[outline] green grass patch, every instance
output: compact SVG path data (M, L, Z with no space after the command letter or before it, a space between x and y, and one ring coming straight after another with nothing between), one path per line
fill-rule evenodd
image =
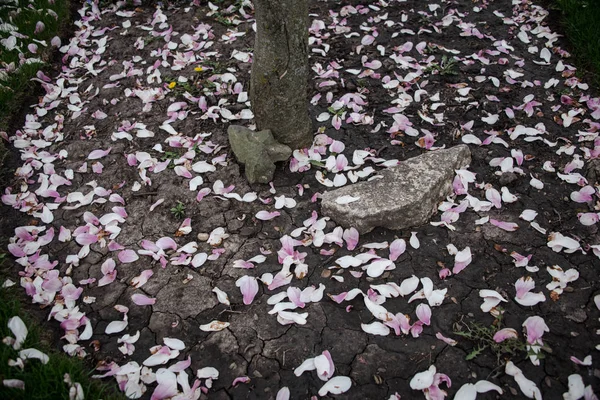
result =
M70 0L18 0L14 2L0 5L0 130L7 129L11 117L22 105L23 100L29 94L35 83L30 80L50 60L53 49L50 42L70 20ZM37 50L27 47L31 45L37 46Z
M91 369L83 360L69 357L65 354L54 349L43 337L43 330L32 317L22 310L20 303L19 286L13 288L0 288L0 337L14 336L7 326L9 318L18 315L25 323L28 329L28 335L21 349L32 348L40 350L49 356L49 363L43 364L37 359L25 359L25 369L8 365L9 360L17 360L19 352L4 343L0 343L0 380L9 379L18 379L24 382L25 390L5 388L0 381L0 398L13 400L24 399L69 399L69 385L64 382L64 374L69 374L72 381L81 383L86 399L125 399L115 387L96 379L91 378ZM4 281L3 276L0 281Z
M561 23L564 27L566 36L572 46L573 52L578 62L578 67L585 69L591 73L596 85L600 85L600 7L596 0L553 0L553 6L561 12Z

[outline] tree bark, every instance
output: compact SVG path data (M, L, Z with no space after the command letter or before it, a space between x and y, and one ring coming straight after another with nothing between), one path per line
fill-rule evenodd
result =
M308 0L254 0L257 31L254 48L254 56L251 74L250 99L258 130L270 129L277 141L293 148L309 147L312 141L312 124L308 114L307 84L308 72Z

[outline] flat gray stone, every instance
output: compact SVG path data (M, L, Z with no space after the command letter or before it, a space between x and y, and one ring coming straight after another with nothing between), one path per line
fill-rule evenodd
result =
M273 136L270 130L265 130L256 132L242 126L234 125L230 125L228 129L228 136L231 147L238 161L245 165L245 171L246 177L249 183L259 182L260 183L267 183L272 181L275 168L275 162L288 160L292 153L292 149L289 147L276 141Z
M404 161L399 165L379 172L382 178L366 182L362 182L326 192L323 196L321 205L323 214L345 227L354 227L361 233L366 233L377 227L392 229L403 229L425 224L436 211L439 203L452 193L452 183L456 170L469 165L471 160L469 147L465 145L459 145L449 149L433 151ZM343 196L359 197L358 200L345 204L340 204L336 201Z

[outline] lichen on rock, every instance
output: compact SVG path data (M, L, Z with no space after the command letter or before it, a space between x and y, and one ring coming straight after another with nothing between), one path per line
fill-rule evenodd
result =
M292 149L289 147L276 141L273 136L270 130L264 130L256 132L242 126L236 125L230 125L228 129L228 137L233 152L239 162L245 165L245 174L249 183L268 183L273 179L273 175L275 171L275 162L284 161L288 159L292 153Z

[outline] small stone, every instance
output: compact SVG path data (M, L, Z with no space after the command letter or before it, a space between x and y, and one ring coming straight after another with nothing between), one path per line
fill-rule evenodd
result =
M573 321L577 323L582 323L587 319L587 315L584 311L580 309L575 309L577 310L573 310L570 314L565 317L566 318Z
M449 149L432 151L405 161L396 166L380 172L380 179L350 185L324 193L321 204L323 214L346 228L355 227L361 234L366 233L377 227L399 230L422 225L428 222L430 217L437 212L438 204L452 193L452 183L456 170L469 165L471 158L468 146L459 145ZM359 200L340 205L336 200L343 196L350 196Z
M207 233L198 233L197 238L198 240L206 242L209 238L209 234Z
M507 186L514 182L518 180L518 175L514 173L510 172L504 172L499 178L499 183L503 186Z

